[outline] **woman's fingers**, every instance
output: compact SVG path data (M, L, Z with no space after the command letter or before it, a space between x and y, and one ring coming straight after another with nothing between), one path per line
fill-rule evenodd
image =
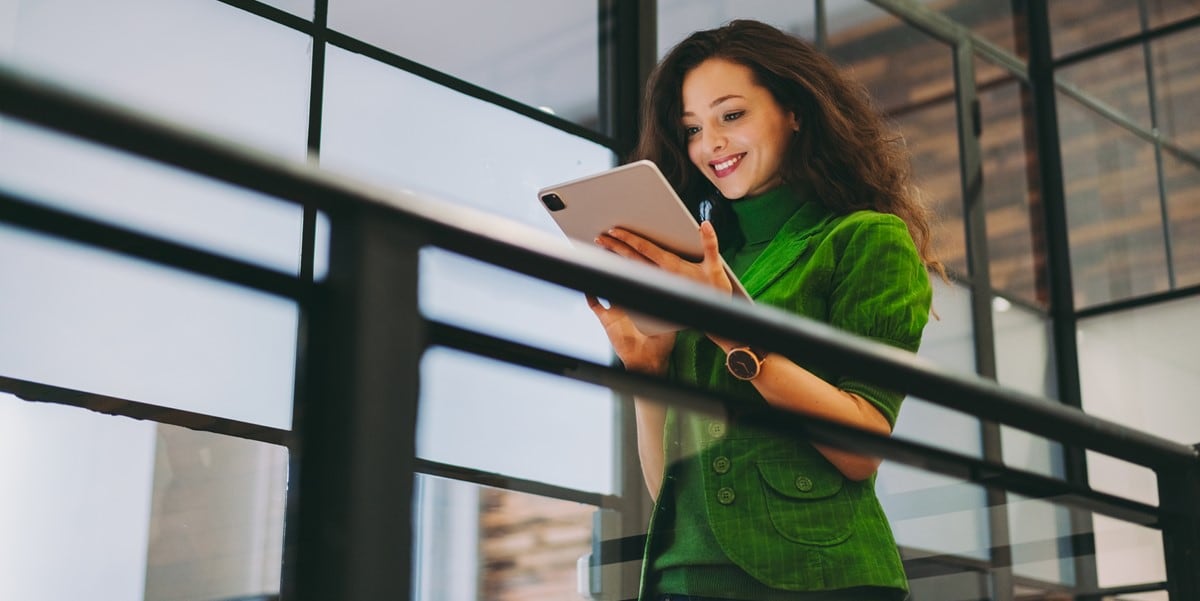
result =
M704 252L703 268L708 283L722 290L731 290L731 286L722 261L719 250L719 243L715 230L709 221L703 221L700 227L700 231Z
M627 230L620 228L613 228L598 238L597 242L607 249L627 257L636 259L660 266L669 258L678 258L673 254L667 251L650 241Z

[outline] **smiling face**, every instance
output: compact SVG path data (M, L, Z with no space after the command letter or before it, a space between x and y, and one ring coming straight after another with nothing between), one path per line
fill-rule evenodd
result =
M783 182L780 170L790 139L799 126L795 116L780 106L769 90L756 82L751 68L721 58L710 58L687 73L682 82L683 115L681 121L687 137L687 149L690 160L717 188L725 198L733 200L765 193Z

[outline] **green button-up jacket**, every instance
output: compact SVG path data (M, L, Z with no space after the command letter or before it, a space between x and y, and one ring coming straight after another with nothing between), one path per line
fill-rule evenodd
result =
M805 440L781 437L738 424L736 420L708 428L710 435L699 451L704 498L676 498L666 477L655 516L670 503L675 511L703 511L723 553L755 579L773 588L797 591L816 591L868 585L907 590L907 583L890 527L874 492L874 477L861 482L849 481ZM931 309L931 283L902 219L868 210L837 216L812 200L801 207L741 278L756 303L774 306L908 351L916 351ZM706 386L751 403L766 403L749 383L736 380L725 370L723 353L698 331L681 332L672 355L671 373L677 380ZM894 425L903 395L826 370L812 369L813 373L844 390L857 393L873 404ZM648 553L656 548L653 516L646 541ZM676 425L668 422L664 441L669 454Z

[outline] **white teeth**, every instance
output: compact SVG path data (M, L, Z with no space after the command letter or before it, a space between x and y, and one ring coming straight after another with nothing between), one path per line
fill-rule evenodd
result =
M714 169L720 171L728 168L737 163L742 157L740 155L714 165Z

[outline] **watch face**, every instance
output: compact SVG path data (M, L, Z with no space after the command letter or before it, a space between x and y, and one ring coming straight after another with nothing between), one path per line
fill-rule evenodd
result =
M739 348L731 351L727 357L727 366L732 375L740 379L746 380L751 379L757 376L759 369L759 364L755 356L745 348Z

